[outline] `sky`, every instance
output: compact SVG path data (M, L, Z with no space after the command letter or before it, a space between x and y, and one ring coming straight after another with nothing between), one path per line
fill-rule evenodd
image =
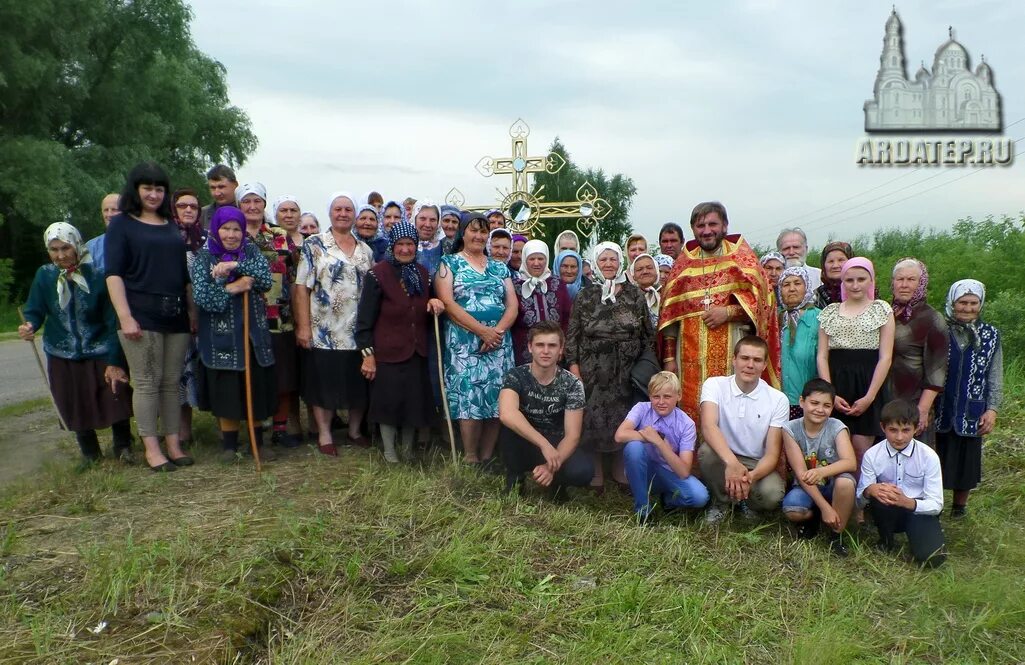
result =
M474 168L480 157L509 154L509 126L520 117L530 126L529 153L541 156L558 135L576 164L630 176L637 188L628 220L652 242L664 221L685 223L697 202L720 199L728 209L731 230L760 245L771 244L782 227L801 226L814 246L883 228L948 227L963 216L1016 215L1023 209L1022 163L973 172L973 167L860 167L855 164L857 143L865 137L863 105L871 96L891 2L831 2L752 0L713 3L522 0L500 3L460 0L345 2L326 0L250 0L245 4L194 0L192 31L197 47L226 66L231 102L247 111L261 145L238 172L240 182L260 180L272 198L288 192L323 219L329 193L344 189L361 197L375 189L387 199L428 198L441 202L453 186L463 192L468 203L490 204L512 184L507 176L482 177ZM1025 22L1025 2L921 0L898 3L909 75L924 61L928 68L952 25L974 68L984 54L1002 99L1005 136L1025 142L1025 68L1025 43L1018 30Z

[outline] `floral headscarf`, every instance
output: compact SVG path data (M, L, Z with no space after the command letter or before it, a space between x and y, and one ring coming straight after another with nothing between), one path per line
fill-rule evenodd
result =
M531 240L526 242L522 250L521 266L518 273L524 280L520 290L522 298L530 298L536 289L544 293L548 293L548 281L552 274L548 266L549 262L549 248L542 240ZM527 268L527 259L534 254L543 254L545 261L545 268L541 275L537 277L530 274Z
M674 264L674 260L671 256L664 254L660 253L653 256L657 266L660 268L665 267L672 268Z
M783 334L789 331L789 346L794 345L797 327L804 310L814 299L814 293L810 286L810 278L807 269L803 266L792 266L785 269L780 276L779 287L781 288L785 278L796 276L804 282L806 291L804 297L800 303L792 307L787 307L780 296L779 300L783 313L781 325L781 343Z
M903 323L908 323L912 317L914 308L925 301L928 282L928 271L924 263L912 257L905 257L898 261L895 266L905 262L916 262L921 271L921 277L918 285L908 301L904 303L898 303L893 298L892 305L893 311L895 318Z
M67 309L72 296L71 287L72 283L86 293L90 292L88 282L83 274L78 270L83 263L91 263L91 256L78 229L66 222L57 222L48 226L44 232L44 245L49 249L50 242L57 240L72 245L77 255L77 261L75 265L66 269L58 267L58 276L56 286L57 297L59 306L63 310Z
M399 262L393 253L394 245L401 239L409 238L418 244L419 237L414 225L406 221L394 223L388 234L389 244L385 254L384 259L396 268L399 272L401 280L408 294L412 296L421 294L424 288L416 259L409 262Z
M821 279L822 284L828 296L829 303L842 302L841 286L842 280L833 280L826 275L825 264L828 255L835 251L841 251L849 261L853 256L853 251L852 247L849 243L841 241L834 241L826 244L822 250L820 264L822 266Z

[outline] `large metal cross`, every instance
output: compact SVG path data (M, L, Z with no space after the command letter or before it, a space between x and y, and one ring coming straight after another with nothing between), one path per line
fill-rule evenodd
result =
M611 206L588 181L584 183L576 191L577 201L553 202L544 201L543 187L533 193L530 189L529 174L546 172L554 175L567 164L562 156L553 152L541 157L531 157L526 146L530 127L520 118L510 128L509 133L512 140L512 156L508 158L483 157L476 165L477 171L486 177L498 174L511 174L513 188L509 191L497 190L500 198L498 206L509 220L509 229L527 234L544 232L543 220L577 218L576 227L580 233L596 241L598 223L611 212ZM464 195L454 187L446 196L446 202L463 210L486 211L495 205L466 205Z

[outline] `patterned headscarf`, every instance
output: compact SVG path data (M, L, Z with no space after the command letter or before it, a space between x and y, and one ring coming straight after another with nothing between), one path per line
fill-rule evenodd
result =
M236 206L220 206L215 211L211 219L210 228L206 243L206 248L214 259L219 262L230 261L240 261L244 255L246 246L249 241L248 233L245 233L246 223L244 214ZM220 227L230 222L237 222L243 231L241 244L236 250L229 250L225 248L219 236Z
M661 275L658 269L658 265L650 254L642 253L634 258L626 272L628 280L642 290L646 301L650 311L656 313L659 311L660 303L660 295L659 290ZM643 259L649 259L653 261L655 269L656 280L654 284L648 287L642 287L638 285L634 277L636 263Z
M49 249L50 242L57 240L72 245L77 255L77 262L70 268L62 268L58 266L58 276L56 284L56 288L58 303L62 310L67 309L71 299L71 282L85 293L90 293L88 282L83 274L78 270L83 263L91 263L92 259L79 231L73 226L66 222L56 222L47 227L43 234L45 246Z
M567 258L573 258L577 263L578 270L576 278L573 283L565 283L571 299L575 299L582 286L583 274L583 261L578 253L572 250L563 250L558 253L554 262L553 273L558 274L561 281L561 266Z
M401 262L396 259L393 250L395 244L401 239L409 238L415 243L419 243L419 237L414 225L406 221L394 223L388 234L389 245L385 253L384 259L396 268L399 272L401 280L408 294L414 296L423 293L423 285L417 263L415 258L408 262Z
M852 247L849 243L841 241L833 241L825 245L822 251L820 263L822 271L821 274L821 282L826 291L830 303L841 302L842 298L841 290L842 280L834 280L828 277L825 268L825 263L829 254L835 251L841 251L849 261L853 256L853 251Z
M963 279L953 283L948 292L945 307L946 317L949 329L959 329L966 333L972 346L978 345L978 325L980 317L971 322L960 321L955 317L954 308L956 301L967 295L976 295L980 301L980 313L985 301L985 287L982 282L972 279Z
M783 311L781 326L781 343L784 333L789 330L789 346L794 345L798 324L804 310L814 299L814 293L810 286L810 278L807 269L803 266L792 266L785 269L780 276L779 283L780 289L785 279L795 276L800 278L805 283L805 294L803 300L795 306L789 307L784 304L781 295L779 301Z
M895 268L905 262L916 262L921 271L921 277L918 285L908 301L904 303L897 303L894 297L892 301L892 307L895 318L903 323L908 323L912 317L914 308L925 301L928 282L928 271L924 263L912 257L906 257L901 259L895 264Z
M846 301L847 297L846 290L843 285L843 278L851 268L861 268L869 272L870 280L868 292L870 298L874 297L875 289L875 273L873 264L868 258L862 257L855 257L847 260L842 266L840 284L841 298L840 302Z
M611 279L605 278L600 269L597 271L602 280L601 286L602 290L601 298L601 302L616 302L616 286L625 283L627 280L624 268L623 252L619 245L612 242L607 241L598 244L594 249L592 253L593 266L598 266L598 259L605 251L611 251L616 254L618 261L618 268L616 276Z
M508 264L511 257L512 234L507 229L501 228L497 228L490 231L487 242L486 241L485 251L490 259L492 256L492 241L495 236L498 235L507 237L510 241L510 255L502 263Z
M378 225L373 237L366 239L359 235L357 224L354 223L352 231L353 235L357 237L360 240L367 242L372 242L375 238L379 237L379 234L381 223L378 217ZM365 211L372 211L377 219L377 211L375 207L369 204L362 204L357 208L355 217L357 221L360 215Z
M543 293L548 293L548 280L553 274L548 267L549 259L549 248L542 240L531 240L526 242L522 250L521 266L518 273L524 280L520 290L522 298L531 298L536 288ZM543 254L545 261L545 268L541 275L537 277L532 276L527 269L527 259L534 254Z
M401 202L393 201L387 201L380 209L378 213L379 226L378 227L378 235L382 237L386 237L387 233L384 229L384 216L387 209L391 207L397 207L400 213L400 222L409 222L405 209Z
M671 256L664 254L660 253L653 256L657 266L660 268L665 267L672 268L674 264L674 260Z
M779 262L782 266L786 267L786 259L780 252L774 251L770 251L762 256L759 260L760 265L764 268L767 262L771 260L775 260Z

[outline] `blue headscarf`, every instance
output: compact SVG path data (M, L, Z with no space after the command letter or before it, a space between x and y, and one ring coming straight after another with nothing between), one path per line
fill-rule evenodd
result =
M388 234L388 248L385 253L384 259L398 270L402 282L407 292L411 296L420 295L423 291L423 286L415 255L412 261L404 263L397 260L393 252L394 245L401 239L408 238L418 244L419 238L415 227L407 221L403 220L394 224Z
M570 257L576 259L578 267L577 275L574 282L566 284L571 299L574 299L582 286L583 270L583 262L580 255L576 252L571 250L563 250L557 254L554 264L555 269L553 272L561 277L561 266L565 258Z

